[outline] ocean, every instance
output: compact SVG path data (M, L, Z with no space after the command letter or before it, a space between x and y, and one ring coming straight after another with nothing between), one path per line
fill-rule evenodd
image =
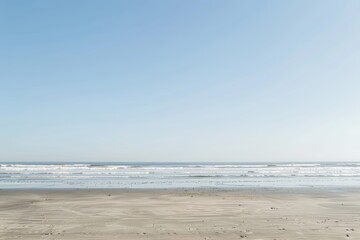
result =
M282 188L355 188L360 187L360 163L241 163L115 163L53 163L26 162L22 163L0 163L0 189L47 189L72 188L85 189L108 188L146 188L150 189L177 188Z

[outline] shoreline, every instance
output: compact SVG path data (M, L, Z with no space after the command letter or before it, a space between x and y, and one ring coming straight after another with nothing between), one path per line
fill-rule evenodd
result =
M147 188L152 189L175 188L222 188L226 189L269 188L333 188L338 189L360 187L360 163L291 163L275 163L267 162L267 164L254 163L250 164L240 163L204 163L200 164L194 163L122 163L64 164L54 165L50 163L0 164L1 185L2 189L23 188L106 188L124 189L135 188L142 189Z
M37 193L48 192L99 192L107 191L120 193L123 192L193 192L232 192L265 193L307 193L311 194L312 193L360 193L360 186L358 187L225 187L194 187L190 188L184 187L156 188L89 188L0 188L0 193L12 192L29 193L33 192Z

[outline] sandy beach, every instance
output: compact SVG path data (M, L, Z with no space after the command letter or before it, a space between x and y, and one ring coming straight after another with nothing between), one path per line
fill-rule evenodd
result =
M204 190L53 190L0 190L0 239L63 239L67 240L88 239L200 239L269 239L273 240L290 239L360 239L360 191L334 192L261 190L255 191L246 190L228 191Z

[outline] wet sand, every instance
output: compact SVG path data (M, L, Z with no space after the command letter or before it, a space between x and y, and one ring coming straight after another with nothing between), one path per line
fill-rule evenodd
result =
M287 191L265 190L261 191L241 190L227 191L205 190L70 190L54 190L50 191L40 190L0 190L0 239L60 239L68 240L87 239L104 239L108 240L133 239L152 239L201 240L252 239L267 239L271 240L296 239L360 239L360 191L335 192L297 191Z

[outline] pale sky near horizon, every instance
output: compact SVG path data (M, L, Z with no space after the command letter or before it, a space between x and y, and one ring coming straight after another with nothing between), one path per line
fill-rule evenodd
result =
M192 1L188 0L122 1L72 1L0 0L0 162L19 161L240 161L355 161L360 159L360 1L324 0L284 1Z

